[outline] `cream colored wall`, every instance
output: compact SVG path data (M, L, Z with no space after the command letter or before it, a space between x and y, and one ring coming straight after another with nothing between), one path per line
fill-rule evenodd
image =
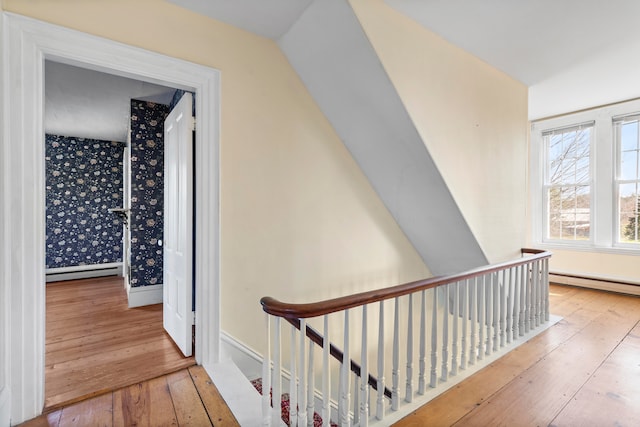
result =
M552 249L553 256L550 261L550 271L554 272L571 274L581 276L640 284L640 256L636 255L630 255L606 253L598 253L578 251L572 251Z
M34 0L30 1L4 0L6 10L215 68L221 71L221 268L222 328L259 352L264 348L263 319L258 301L266 295L290 301L311 301L428 277L429 271L380 201L274 42L227 25L192 13L160 0L92 2Z
M525 219L527 196L527 87L425 29L410 19L384 4L382 0L350 0L356 13L432 156L469 225L490 262L507 260L519 256L519 250L525 243Z

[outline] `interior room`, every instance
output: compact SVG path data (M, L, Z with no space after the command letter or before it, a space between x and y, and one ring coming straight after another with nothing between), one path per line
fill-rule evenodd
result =
M231 425L334 424L344 425L636 425L640 422L637 355L640 317L640 219L640 26L636 24L640 3L631 0L562 2L358 0L149 0L133 2L101 2L0 0L2 49L0 167L0 426L52 420L63 427L76 419L88 424L189 423L188 413L205 426L222 418ZM144 153L110 166L125 186L109 192L133 203L98 202L112 230L89 239L110 248L91 251L99 260L87 260L81 248L47 233L46 161L45 136L55 135L105 141L117 152L128 139L120 135L74 135L47 127L50 64L102 71L143 83L142 88L171 87L193 94L197 118L187 127L194 141L184 158L193 160L194 172L176 173L174 183L191 182L193 203L174 200L180 223L193 226L175 246L158 236L128 237L119 208L133 231L134 198L154 213L156 179L145 176L137 197L125 166L149 152L143 136ZM181 345L192 342L195 365L46 411L46 296L47 276L76 273L74 266L47 265L47 244L127 277L128 301L152 301L160 295L156 269L167 253L182 261L171 283L189 283L190 295L169 291L175 319L181 318ZM134 242L148 238L144 245L153 255L136 255ZM141 224L155 227L158 218L140 218ZM118 120L131 118L131 100ZM133 97L153 102L154 91ZM193 272L192 280L182 279L181 271Z

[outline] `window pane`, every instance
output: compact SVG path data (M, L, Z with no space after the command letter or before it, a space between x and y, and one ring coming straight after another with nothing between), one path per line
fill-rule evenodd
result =
M621 124L621 151L634 150L638 150L638 121L636 120L634 121Z
M547 183L553 185L567 185L588 183L590 179L590 143L592 127L577 128L564 131L556 131L546 137L547 145Z
M586 240L590 239L590 186L562 186L562 187L550 187L547 194L548 217L547 236L550 239L567 240Z
M631 180L640 178L640 175L638 169L638 159L640 152L636 150L631 151L623 151L621 154L621 164L620 179L627 180Z
M640 213L640 183L633 183L629 184L621 184L619 190L619 231L619 241L625 243L640 243L639 219Z

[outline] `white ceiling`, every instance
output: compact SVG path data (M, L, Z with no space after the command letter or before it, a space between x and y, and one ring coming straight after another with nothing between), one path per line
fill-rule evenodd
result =
M466 0L385 0L388 4L407 15L452 43L464 49L529 86L537 83L560 73L589 56L596 55L618 43L623 43L640 37L640 26L637 21L640 14L640 1L633 0Z
M529 86L533 85L560 73L588 57L606 50L616 43L623 43L640 37L640 26L637 22L640 15L640 1L635 0L412 0L384 0L388 4L444 38ZM291 27L312 0L168 0L178 5L270 38L277 39Z
M195 12L230 24L269 38L277 39L285 33L311 3L313 0L167 0L172 3Z
M176 89L55 62L45 61L45 101L44 124L45 132L50 134L126 142L130 112L130 102L132 98L164 104L169 104Z

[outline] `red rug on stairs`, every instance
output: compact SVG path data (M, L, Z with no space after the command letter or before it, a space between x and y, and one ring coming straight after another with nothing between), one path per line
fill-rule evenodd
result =
M283 393L281 401L281 417L284 423L288 426L290 426L289 422L290 406L289 393ZM261 395L262 393L262 385L261 378L257 378L259 379L252 380L251 383ZM316 412L314 412L314 427L321 427L323 422L321 416ZM331 427L337 427L336 423L330 422Z

